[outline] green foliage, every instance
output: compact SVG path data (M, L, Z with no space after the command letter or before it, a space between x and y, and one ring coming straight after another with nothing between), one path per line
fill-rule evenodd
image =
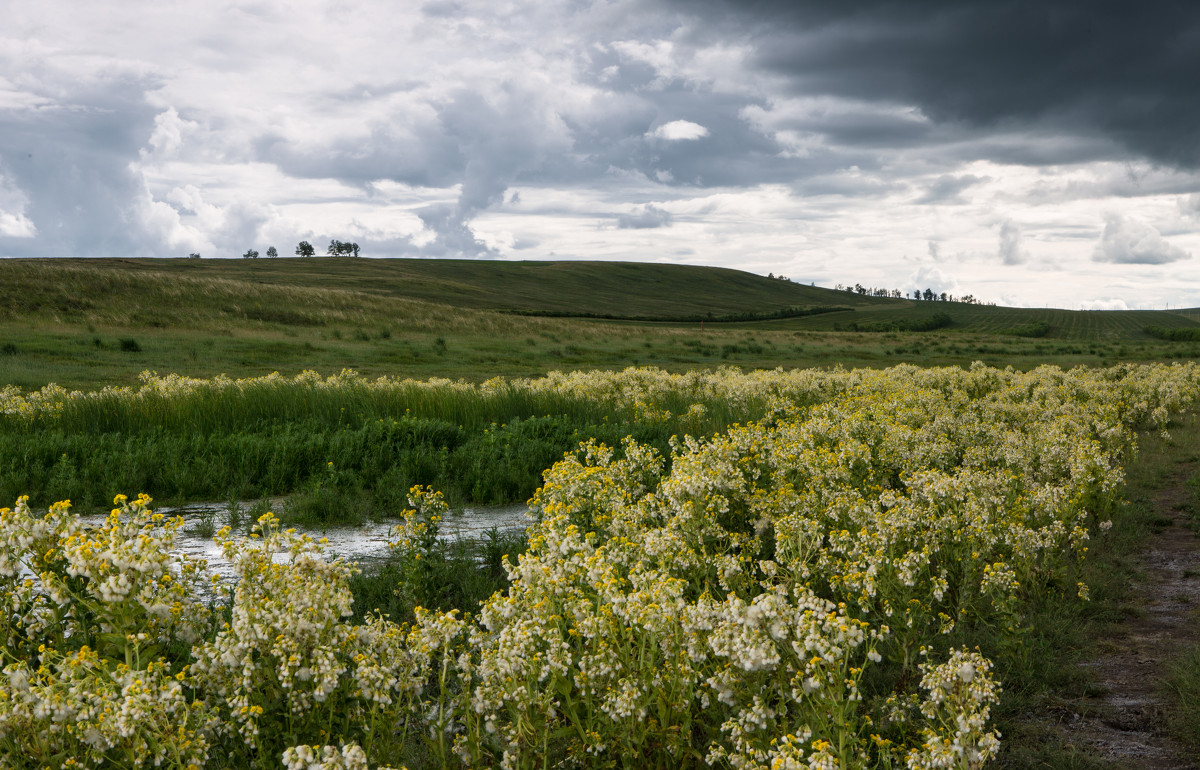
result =
M1158 339L1175 342L1184 341L1200 341L1200 327L1168 328L1161 326L1151 325L1145 327L1144 331L1149 335Z
M1193 749L1200 749L1200 647L1191 647L1170 664L1166 685L1171 704L1170 725L1172 733Z
M1038 338L1045 337L1049 332L1051 328L1047 321L1039 320L1010 329L1008 333L1015 336L1030 338Z
M948 327L954 323L953 318L946 312L937 312L930 315L914 318L899 318L891 320L870 321L865 322L852 321L843 327L849 331L868 332L895 332L900 331L925 332Z
M580 423L566 416L541 416L466 428L446 420L405 417L338 426L308 418L286 423L247 424L244 429L187 434L159 427L85 433L66 430L45 430L0 442L0 500L28 492L39 499L70 499L83 510L103 507L120 489L137 488L160 500L207 500L295 493L281 515L291 521L315 526L354 523L398 513L406 502L401 493L416 484L432 485L445 491L453 501L492 504L524 502L540 484L541 472L589 435L613 441L628 433L665 447L671 426Z

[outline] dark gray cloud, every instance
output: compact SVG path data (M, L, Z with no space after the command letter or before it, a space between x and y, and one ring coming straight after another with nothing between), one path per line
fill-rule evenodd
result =
M67 81L60 72L46 71L42 94L23 108L0 110L0 169L9 185L22 193L25 217L37 229L34 237L0 236L0 255L126 255L153 254L163 244L139 227L137 207L145 185L132 166L154 129L155 112L144 97L155 81L135 72L109 71L81 81Z
M1200 164L1200 100L1196 100L1195 73L1200 71L1200 14L1191 0L1149 0L1132 4L1123 0L925 0L744 0L675 0L680 10L701 8L713 24L734 25L756 38L759 66L787 77L795 94L821 94L915 105L934 121L990 130L1021 128L1097 136L1157 162L1194 167ZM1104 141L1090 149L1103 153Z

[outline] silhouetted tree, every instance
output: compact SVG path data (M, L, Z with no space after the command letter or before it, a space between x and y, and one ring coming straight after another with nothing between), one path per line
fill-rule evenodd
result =
M315 255L315 248L307 241L301 241L298 245L295 252L298 255L304 257L311 257Z
M274 258L278 256L278 252L274 246L269 246L266 252L266 256L270 258Z
M259 257L259 252L250 248L248 251L243 254L243 258L251 259L255 259Z

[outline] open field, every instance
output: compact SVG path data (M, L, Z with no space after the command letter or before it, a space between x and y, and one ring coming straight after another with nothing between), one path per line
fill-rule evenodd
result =
M1154 466L1194 460L1200 425L1174 419L1200 402L1197 366L1137 365L1196 356L1200 342L1148 335L1145 328L1200 329L1187 312L1080 313L863 298L720 270L580 265L398 264L320 260L0 262L0 496L33 495L0 517L0 596L6 603L0 695L0 753L54 766L69 755L88 766L251 767L305 766L329 747L339 768L371 765L540 767L558 762L649 767L721 766L960 767L1100 767L1044 716L1066 702L1086 713L1096 685L1077 665L1106 631L1129 619L1130 558L1156 523ZM228 499L287 497L258 540L217 533L242 580L213 608L192 580L197 567L169 553L174 525L119 495L146 491L162 502ZM393 558L365 574L325 558L320 545L276 529L281 519L320 528L384 517L396 522ZM536 521L527 534L452 544L436 538L445 504L533 500ZM105 510L116 496L117 512L104 527L86 528L53 500L70 498L78 511ZM1194 657L1180 659L1174 684L1186 701L1198 688ZM711 308L763 320L684 321ZM628 315L631 320L551 317L568 306L592 315ZM1180 732L1195 741L1195 720L1179 705ZM1139 430L1146 456L1131 452Z
M1200 329L1200 323L1180 312L1090 312L1009 308L865 297L713 268L654 265L316 258L240 260L0 260L0 383L35 389L51 382L76 388L135 384L140 371L245 377L314 369L328 374L350 367L368 376L447 377L479 381L495 376L537 376L553 370L659 366L673 371L730 364L746 368L971 364L975 360L1027 369L1045 363L1088 366L1200 357L1200 341L1163 341L1144 332L1146 326ZM515 315L515 311L671 318L832 308L852 309L808 316L751 322L622 321ZM951 325L929 331L851 331L926 320L937 312L949 315Z
M1108 551L1106 537L1132 538L1144 523L1123 503L1123 467L1138 429L1162 430L1200 401L1200 369L1189 365L1019 371L985 367L669 375L649 370L552 377L541 383L432 384L464 402L557 396L594 409L632 409L637 422L705 422L707 413L761 412L762 418L657 448L630 439L614 447L591 442L550 467L533 501L535 520L517 554L447 552L435 537L446 510L438 494L415 487L394 533L394 561L364 584L343 561L327 561L321 545L282 530L266 515L258 539L223 531L216 535L240 579L214 608L202 601L200 566L170 551L176 524L119 495L107 523L85 527L62 505L19 502L0 516L5 670L0 679L0 751L42 766L70 756L85 766L246 767L303 767L328 750L336 767L408 767L589 765L890 768L979 767L1002 751L997 728L1044 704L1071 677L1061 659L1087 613L1091 559ZM6 394L9 427L26 420L30 434L116 419L171 434L220 404L265 412L300 402L255 392L268 387L327 391L360 410L373 389L417 403L411 383L271 379L261 383L154 380L141 392ZM488 584L446 592L447 569L476 558L499 591L488 595ZM404 624L351 607L356 596L412 620ZM1038 738L1042 763L1066 757L1048 738ZM1098 600L1113 588L1099 564Z

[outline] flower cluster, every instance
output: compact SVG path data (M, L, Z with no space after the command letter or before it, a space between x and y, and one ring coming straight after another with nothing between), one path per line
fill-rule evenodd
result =
M108 767L112 763L127 767L202 767L210 751L204 728L208 715L202 704L189 699L182 672L172 675L168 663L154 660L139 671L121 663L113 666L86 645L71 654L46 649L37 669L28 664L12 664L2 670L6 680L0 684L0 746L7 749L15 747L37 767L50 766L57 760L65 760L64 767Z
M948 660L938 666L922 664L921 688L928 693L920 708L930 725L922 730L923 745L918 749L913 749L905 759L910 770L932 770L936 768L960 768L972 770L983 766L999 747L999 734L987 728L991 705L998 703L1000 688L990 675L991 662L977 653L954 649Z
M67 757L80 768L119 762L131 767L163 764L180 767L203 765L208 752L206 708L189 696L189 682L178 661L162 654L172 646L186 647L209 632L209 615L196 590L203 564L172 551L180 521L152 513L147 497L132 501L118 495L112 512L101 525L86 526L70 513L68 501L56 504L43 516L34 515L23 497L13 509L0 509L0 584L6 609L0 653L6 662L0 682L0 754L31 757L39 767Z
M284 770L370 770L366 754L362 748L355 743L339 747L330 745L320 746L301 745L287 748L283 755ZM375 770L391 770L391 768L380 765Z

